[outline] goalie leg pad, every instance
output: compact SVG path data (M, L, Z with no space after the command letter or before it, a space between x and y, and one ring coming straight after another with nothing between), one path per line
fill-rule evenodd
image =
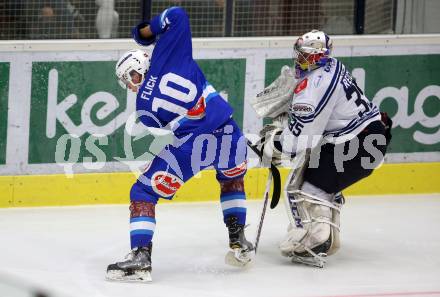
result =
M286 191L289 200L291 213L291 222L286 236L280 245L282 255L292 258L295 262L299 262L316 266L322 267L324 262L323 257L336 252L340 245L339 240L339 215L340 207L332 202L334 195L326 193L319 189L313 189L314 186L305 182L301 190ZM298 259L299 258L313 257L315 260ZM312 192L321 195L317 196L310 194ZM307 261L312 263L306 263Z
M297 253L302 255L307 254L307 250L316 248L327 242L331 234L331 225L327 222L331 221L332 213L330 207L321 204L308 196L298 192L294 197L297 211L295 219L296 224L294 225L290 224L288 232L285 238L280 245L280 248L283 254ZM327 252L327 250L323 250L319 248L320 252Z
M333 227L332 225L332 244L330 248L327 253L327 255L332 255L336 253L339 249L341 244L340 243L340 214L342 207L345 202L345 198L340 192L335 195L335 198L333 204L336 208L332 208L332 221L334 225Z

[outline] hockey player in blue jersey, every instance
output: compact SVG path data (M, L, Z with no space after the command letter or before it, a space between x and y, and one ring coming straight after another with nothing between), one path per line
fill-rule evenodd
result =
M163 149L152 161L146 170L132 187L130 194L130 226L131 252L127 260L109 265L107 269L107 278L113 280L124 280L147 281L151 280L151 263L152 241L156 223L155 206L159 198L172 199L174 194L184 183L201 170L213 165L221 190L220 197L224 221L229 233L229 251L226 256L226 263L241 266L247 264L251 259L252 244L245 239L244 228L246 221L245 195L243 178L246 172L246 142L242 133L232 117L233 111L230 106L209 83L193 58L191 34L188 16L181 7L173 7L166 10L148 22L142 22L132 30L133 36L137 43L144 46L155 45L152 53L142 50L132 50L124 54L116 64L116 74L121 85L137 92L136 107L139 119L153 135L159 129L173 134L174 142Z

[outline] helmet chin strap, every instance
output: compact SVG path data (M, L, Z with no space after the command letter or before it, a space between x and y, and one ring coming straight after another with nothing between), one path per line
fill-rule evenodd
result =
M299 64L295 64L295 77L296 79L300 79L304 77L308 71L309 70L303 70L300 66Z
M308 62L303 62L305 63L296 63L296 64L300 69L304 71L309 70L309 66L310 66Z

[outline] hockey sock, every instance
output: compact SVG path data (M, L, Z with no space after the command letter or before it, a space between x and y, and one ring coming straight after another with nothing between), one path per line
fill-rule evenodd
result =
M226 223L228 217L235 216L237 219L237 223L241 225L245 225L246 221L246 209L245 202L246 198L244 190L244 185L243 178L241 177L236 179L225 181L220 181L221 191L220 199L223 213L224 221Z
M145 247L149 245L152 239L154 232L156 223L155 216L155 204L151 202L139 201L132 201L130 205L130 232L131 248L133 249L137 247Z

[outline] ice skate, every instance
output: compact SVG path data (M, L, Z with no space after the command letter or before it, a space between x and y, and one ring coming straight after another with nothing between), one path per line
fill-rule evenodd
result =
M150 242L150 245L146 247L141 247L133 249L127 256L125 261L114 263L116 264L110 264L107 269L106 279L113 281L123 281L146 282L152 282L151 273L151 259L152 245Z
M252 259L254 249L252 244L245 237L244 230L245 226L237 223L237 217L228 217L226 224L228 229L229 235L229 246L231 250L226 254L225 259L225 263L233 266L242 267L248 264Z
M297 256L296 254L292 254L290 257L290 258L293 263L297 263L304 264L310 266L318 267L319 268L323 268L326 262L324 259L327 255L325 254L317 254L314 256L309 257Z
M316 267L323 268L326 262L325 258L328 254L324 251L327 251L331 245L331 237L328 240L319 246L315 247L316 248L310 249L305 247L305 252L294 252L282 253L282 255L288 257L294 263L298 263Z

